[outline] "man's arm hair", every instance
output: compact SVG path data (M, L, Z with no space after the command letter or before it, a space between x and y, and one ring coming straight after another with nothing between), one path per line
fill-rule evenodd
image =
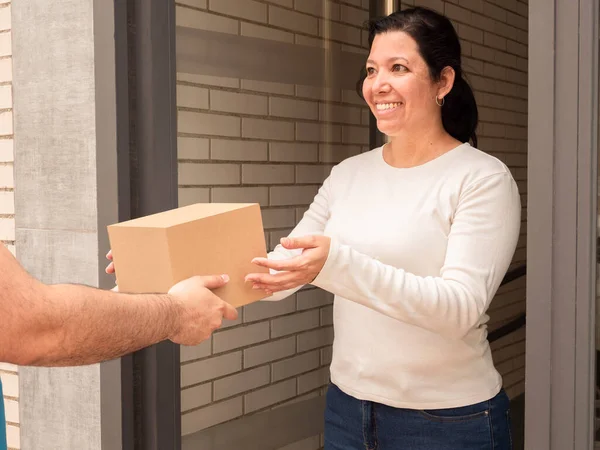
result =
M60 366L89 364L115 358L166 339L177 331L179 306L169 295L129 295L77 285L45 285L28 274L0 242L0 361L21 365Z

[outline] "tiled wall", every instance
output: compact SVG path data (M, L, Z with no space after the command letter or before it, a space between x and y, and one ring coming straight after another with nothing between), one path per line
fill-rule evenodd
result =
M296 225L334 164L349 156L368 150L368 112L354 90L256 79L234 78L178 73L178 117L179 197L180 205L196 202L257 202L261 204L268 245L272 247ZM314 288L308 288L281 302L261 302L245 307L239 319L198 347L182 348L182 432L187 434L242 416L320 395L327 382L332 342L332 295ZM359 26L368 18L367 1L280 0L276 1L228 0L179 0L177 10L177 24L192 28L288 43L292 54L296 46L326 47L339 51L364 53L364 35ZM308 449L321 447L320 438L316 436L289 448ZM278 67L265 67L264 71L277 71ZM291 54L280 57L284 65ZM231 54L231 63L235 68L236 56ZM331 13L329 27L324 17Z
M180 205L196 202L259 202L262 208L270 248L296 224L334 163L368 149L368 112L353 90L245 79L178 73ZM332 295L309 288L280 303L260 303L246 307L237 322L216 333L211 340L195 348L182 348L182 427L185 434L295 400L320 395L327 380L332 334ZM516 0L484 0L424 1L402 1L404 7L414 2L445 12L455 23L463 42L465 67L477 98L480 112L479 147L509 164L520 188L523 205L523 229L513 264L525 263L527 131L527 4ZM233 35L261 38L296 45L322 46L329 35L328 47L346 52L364 52L366 37L359 27L369 14L367 0L335 0L326 8L322 0L178 0L177 25ZM511 397L524 392L524 330L493 343L494 356ZM501 289L491 308L491 328L498 326L525 310L525 285L523 279ZM299 449L319 448L321 444L317 438L304 441ZM323 19L326 9L330 14L328 23ZM277 67L266 67L265 71L277 71ZM231 65L237 64L232 54Z
M480 124L478 130L479 148L499 158L509 166L520 190L522 205L522 229L512 268L526 262L527 175L527 159L528 21L528 0L402 0L403 8L412 4L431 7L447 15L455 24L463 46L463 64L476 96L480 117ZM525 332L524 328L492 344L495 363L503 377L504 385L509 395L513 397L523 393L525 386ZM525 311L525 277L500 289L490 308L490 329L500 326Z
M12 112L12 59L11 36L11 2L0 0L0 241L15 255L14 183L13 168L14 162ZM20 449L19 416L18 400L19 396L18 367L11 364L0 363L0 376L2 380L4 392L4 402L6 410L8 447L14 449Z

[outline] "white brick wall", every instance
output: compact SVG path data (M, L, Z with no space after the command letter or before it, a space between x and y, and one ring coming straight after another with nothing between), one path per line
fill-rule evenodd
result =
M178 73L180 204L195 202L260 202L270 249L297 223L333 164L368 149L368 109L353 90L257 80L233 78ZM241 322L217 332L211 340L196 348L182 348L182 416L184 435L251 413L258 412L322 394L328 378L333 335L331 295L317 289L305 289L283 302L253 304L242 309ZM415 2L440 9L453 19L463 42L465 68L476 91L481 118L480 147L508 163L520 186L526 208L527 8L520 0L499 7L486 0L404 0L404 6ZM201 29L290 43L365 53L366 33L359 27L367 18L368 0L226 0L220 1L178 0L177 24ZM494 344L494 356L511 397L523 391L524 336L518 333ZM492 307L492 327L504 323L524 308L524 285L521 281L502 289ZM321 448L323 440L317 437L286 446L286 450ZM523 233L514 263L524 262L526 237Z
M12 117L12 65L11 32L11 2L3 1L0 5L0 240L15 255L16 251L15 240L14 197L14 178L13 174L14 164ZM12 364L0 363L0 376L2 380L4 392L4 405L6 410L8 449L20 449L19 408L18 402L19 396L18 373L18 367Z
M478 131L480 149L496 156L509 166L519 186L523 206L521 235L513 261L513 267L526 261L527 167L527 54L528 12L527 1L517 0L506 1L480 0L402 0L403 7L408 7L412 4L433 7L450 17L457 26L463 45L464 63L467 74L475 92L480 114L480 125ZM494 358L509 396L513 397L524 393L525 335L522 330L492 344ZM490 329L500 326L525 311L525 280L521 279L500 289L490 308Z

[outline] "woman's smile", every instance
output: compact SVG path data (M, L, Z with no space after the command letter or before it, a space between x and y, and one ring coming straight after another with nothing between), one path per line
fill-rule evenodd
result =
M376 117L385 117L390 115L397 111L400 107L404 106L402 102L383 102L375 104L376 110Z

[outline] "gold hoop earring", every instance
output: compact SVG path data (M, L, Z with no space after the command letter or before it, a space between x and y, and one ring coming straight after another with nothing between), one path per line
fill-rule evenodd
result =
M436 104L441 107L443 106L445 102L445 98L442 97L441 100L441 104L439 100L438 101L438 96L436 94L435 100Z

